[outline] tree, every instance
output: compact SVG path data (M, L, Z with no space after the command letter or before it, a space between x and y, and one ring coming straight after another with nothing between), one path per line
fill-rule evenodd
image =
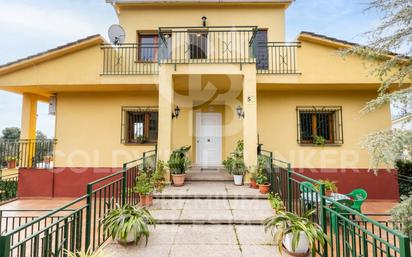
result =
M43 131L37 130L36 133L36 139L39 140L43 140L47 139L47 135L42 132Z
M368 6L365 11L377 11L382 17L381 23L374 29L365 33L369 41L367 45L363 46L354 46L347 50L343 50L343 55L357 55L367 61L371 68L371 73L382 81L378 91L378 96L374 99L368 102L361 111L363 113L369 113L387 104L392 103L395 107L402 108L402 112L409 118L406 122L410 122L410 116L412 99L412 35L412 0L372 0L368 2ZM362 145L370 154L372 161L372 167L375 171L382 162L391 167L395 166L395 161L401 157L406 149L411 149L412 143L412 131L404 131L397 129L387 129L369 134L362 141Z
M9 127L2 130L2 136L1 138L5 140L19 140L20 136L20 129L17 127Z

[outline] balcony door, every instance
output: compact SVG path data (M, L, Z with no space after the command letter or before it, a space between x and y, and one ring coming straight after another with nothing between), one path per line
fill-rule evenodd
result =
M208 41L207 32L203 31L192 31L190 32L189 33L189 51L190 59L206 59L207 57Z
M255 38L256 48L255 52L257 69L260 70L267 70L269 67L268 53L267 36L267 30L258 30Z

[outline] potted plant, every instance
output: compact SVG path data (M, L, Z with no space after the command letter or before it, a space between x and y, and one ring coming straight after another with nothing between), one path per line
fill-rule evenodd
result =
M332 193L336 193L338 189L336 185L336 182L334 181L328 180L330 179L326 179L324 180L319 180L319 182L325 185L325 195L327 196L331 196ZM318 191L320 190L320 186L318 184L315 186Z
M326 139L322 136L314 135L312 136L313 140L313 144L318 145L316 146L321 146L325 145L326 141Z
M272 208L274 209L276 213L280 212L284 212L285 211L285 207L283 202L279 194L275 194L271 193L270 195L269 193L268 199L270 203Z
M144 144L146 142L146 138L142 135L141 135L136 138L136 139L139 144Z
M168 161L168 165L172 177L173 185L178 187L184 185L185 175L185 173L188 169L190 165L190 161L187 156L187 152L189 151L190 147L191 146L185 146L173 151Z
M252 166L249 168L250 178L250 187L256 189L258 188L258 186L256 182L256 181L258 174L258 170L257 166Z
M315 210L308 210L302 217L293 213L280 211L273 216L266 219L264 222L266 232L271 231L279 251L281 253L285 250L289 255L299 257L306 257L309 253L312 249L312 255L315 255L316 242L318 242L321 247L327 242L329 242L327 237L320 225L315 222L311 221L310 217L314 214Z
M156 223L149 211L143 208L126 204L122 207L118 206L117 208L110 211L106 214L102 220L102 222L105 232L115 240L117 240L119 243L126 244L134 242L136 245L142 237L145 237L146 243L147 244L150 234L149 230L148 225Z
M134 186L134 191L139 194L139 205L143 207L151 206L153 202L153 200L154 182L152 178L145 173L141 173L137 178L135 188Z
M269 182L268 184L268 179L266 175L262 172L257 175L256 183L257 182L259 188L259 192L263 194L267 194L269 192L270 184Z
M12 169L16 168L17 164L17 162L18 158L14 156L9 156L5 158L5 159L7 163L7 167L8 169Z
M226 171L230 174L232 174L234 161L235 161L234 157L230 156L222 162L223 165Z
M243 185L243 179L244 175L246 172L246 167L244 163L243 159L235 159L233 163L233 168L231 172L231 173L233 176L235 185L239 186Z
M166 184L165 176L166 172L165 166L165 162L161 160L160 159L157 163L156 169L152 176L152 180L154 185L154 189L158 192L162 192Z
M52 156L47 156L49 155L43 157L43 161L45 164L49 164L52 160Z

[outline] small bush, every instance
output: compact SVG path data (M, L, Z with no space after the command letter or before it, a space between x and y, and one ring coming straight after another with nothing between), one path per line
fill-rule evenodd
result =
M398 172L398 175L404 176L412 178L412 161L408 160L397 160L396 163L396 168ZM406 197L412 196L412 182L409 180L405 180L407 179L400 178L399 180L398 178L399 186L399 192L400 196L405 198Z

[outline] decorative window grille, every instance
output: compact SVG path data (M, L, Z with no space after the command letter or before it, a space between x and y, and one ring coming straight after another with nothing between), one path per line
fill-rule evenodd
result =
M134 144L155 143L157 142L158 134L158 107L122 107L122 115L121 138L121 142L125 144Z
M324 139L325 144L343 144L342 106L313 106L311 107L301 106L296 108L297 116L297 140L299 144L314 144L315 139L320 137Z

